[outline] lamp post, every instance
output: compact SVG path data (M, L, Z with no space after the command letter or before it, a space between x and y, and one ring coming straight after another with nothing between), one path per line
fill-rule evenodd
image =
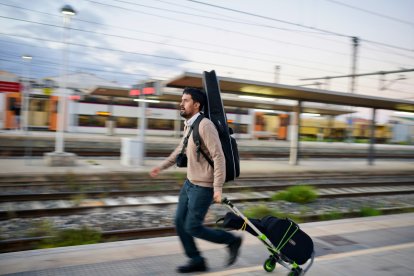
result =
M62 56L62 64L60 84L59 95L58 109L57 116L58 114L57 127L55 141L55 152L45 154L45 160L48 166L74 166L76 162L76 155L72 153L68 153L64 152L64 136L65 118L67 118L66 104L67 94L67 84L66 80L67 76L68 58L68 49L69 27L70 21L72 16L76 14L75 10L69 5L64 5L60 11L63 15L63 28L64 28L62 36L63 45Z
M23 61L24 62L28 64L25 68L26 74L26 80L24 84L22 99L23 122L22 127L26 137L25 142L25 163L28 164L28 159L31 155L32 150L31 147L31 140L29 137L29 121L30 103L31 85L30 81L31 73L31 66L32 56L28 55L22 55L22 57L21 57Z
M23 122L22 126L23 131L27 134L28 128L28 120L29 116L28 115L29 111L29 107L30 87L30 64L32 60L32 56L28 55L22 55L22 57L21 57L23 61L24 62L28 63L28 66L25 66L26 76L26 80L24 83L22 98Z
M55 145L55 152L60 153L64 153L64 128L66 115L66 97L67 88L66 77L67 73L68 51L67 52L68 44L68 38L69 26L72 15L73 17L76 13L75 11L70 5L66 5L60 10L63 15L63 23L64 31L63 37L64 47L62 56L63 58L62 73L60 83L61 81L59 92L58 117L56 136Z

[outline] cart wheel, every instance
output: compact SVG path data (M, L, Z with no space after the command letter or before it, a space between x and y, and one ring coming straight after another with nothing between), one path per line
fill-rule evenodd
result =
M275 269L276 265L276 260L272 257L270 257L265 261L263 266L265 271L267 272L271 272Z
M301 269L292 269L288 274L288 276L300 276L302 271Z

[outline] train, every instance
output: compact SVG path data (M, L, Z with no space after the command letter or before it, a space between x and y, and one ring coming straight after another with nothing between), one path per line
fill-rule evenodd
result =
M139 130L139 116L141 107L131 98L112 98L82 94L68 97L66 101L67 116L64 120L64 131L68 132L116 135L135 135ZM225 107L227 115L228 123L233 130L237 138L246 139L260 139L289 140L289 128L291 116L289 112L276 112L269 110L261 110L245 108ZM317 140L344 141L349 135L356 140L368 141L370 134L370 120L354 118L351 130L346 122L322 116L318 117L301 117L300 136L302 140ZM178 103L170 102L146 103L145 113L147 120L146 135L179 136L183 127L183 121L180 117ZM28 128L32 130L57 131L57 114L59 97L45 94L42 89L32 89L28 103ZM19 92L0 93L0 102L4 111L2 129L17 129L13 107L16 102L23 102ZM377 142L384 143L389 141L392 136L392 126L385 124L376 124L375 137Z

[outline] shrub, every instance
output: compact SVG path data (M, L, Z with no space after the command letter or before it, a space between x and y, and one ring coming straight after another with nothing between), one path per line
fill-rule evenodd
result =
M329 211L329 212L321 214L320 217L320 218L322 221L327 220L335 220L343 218L345 216L339 211Z
M311 186L303 185L297 185L299 186L294 186L290 187L283 191L279 192L272 196L272 200L284 200L289 202L302 203L300 204L312 202L316 200L318 196L315 188Z
M381 215L381 211L372 207L362 207L360 210L360 212L361 216L365 217L372 216L377 216Z
M36 237L51 236L56 234L56 230L53 225L51 221L47 219L44 219L40 220L35 220L30 228L27 232L28 237Z
M245 216L246 216L249 218L261 218L265 216L270 215L275 216L275 212L265 205L261 204L262 205L258 205L247 208L244 212Z
M55 236L48 238L44 239L40 244L40 248L48 248L57 247L78 245L99 243L102 239L101 233L99 231L85 227L80 228L82 229L66 229L58 231Z

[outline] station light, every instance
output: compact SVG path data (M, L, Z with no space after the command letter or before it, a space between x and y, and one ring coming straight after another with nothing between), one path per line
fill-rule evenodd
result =
M398 111L393 113L396 115L403 116L414 117L414 112L406 112Z
M267 113L278 114L282 114L284 113L275 110L261 109L254 109L255 112Z
M113 114L110 112L102 111L98 111L97 110L96 115L105 116L110 116Z
M157 100L143 99L134 99L134 101L139 102L154 103L158 103L161 101Z
M301 116L308 117L319 117L322 115L315 113L301 113Z
M242 99L245 99L259 101L269 101L271 102L276 100L272 98L262 97L255 96L243 95L239 95L238 97Z

